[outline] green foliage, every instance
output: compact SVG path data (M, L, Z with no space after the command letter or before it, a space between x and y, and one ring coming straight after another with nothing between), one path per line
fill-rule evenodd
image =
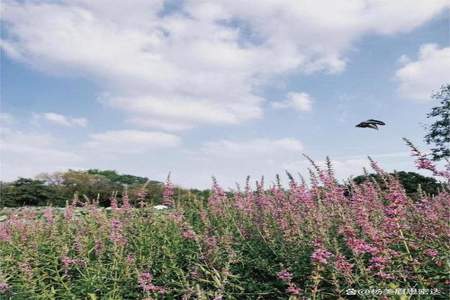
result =
M145 184L149 179L145 177L142 177L124 174L119 174L114 170L107 170L89 169L86 173L93 175L100 175L106 177L109 181L114 183L131 185L140 184ZM156 184L161 182L155 181L150 181L150 183Z
M19 179L10 184L2 183L1 188L1 206L27 206L48 205L55 196L52 191L48 186L44 185L43 181L24 178L19 178Z
M435 178L424 176L414 172L410 172L401 171L390 174L398 178L406 192L409 196L413 198L417 198L420 192L425 193L431 195L435 195L439 193L443 188L444 190L444 185L438 182ZM378 185L383 186L383 181L382 177L378 174L371 174L367 175L361 175L354 178L353 181L359 185L367 180L372 180L376 181Z
M82 199L86 199L98 201L99 205L105 207L110 206L110 200L113 195L122 197L123 193L127 192L132 200L132 204L136 205L141 201L153 204L160 204L162 200L163 183L143 177L123 174L118 174L116 171L91 169L86 171L69 170L65 172L44 173L37 176L37 180L22 178L13 182L0 182L1 197L0 203L0 207L39 206L48 205L60 207L65 206L67 201L71 201L75 194ZM179 198L188 200L193 197L197 196L203 199L207 199L210 191L205 191L193 189L190 190L177 187L174 192Z
M431 112L426 116L429 118L435 118L434 121L429 128L429 133L425 136L425 140L428 144L433 145L432 152L433 160L438 160L448 158L450 157L450 83L442 86L440 90L431 97L440 102L440 105L433 108Z

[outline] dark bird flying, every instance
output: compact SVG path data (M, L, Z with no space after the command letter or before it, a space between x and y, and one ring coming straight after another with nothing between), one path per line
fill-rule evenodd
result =
M368 119L370 120L365 121L371 123L378 125L383 125L381 126L387 125L382 121L381 121L373 119Z
M384 122L377 120L373 119L369 119L369 120L362 122L356 125L356 127L363 128L370 128L378 130L378 125L384 126L385 124Z

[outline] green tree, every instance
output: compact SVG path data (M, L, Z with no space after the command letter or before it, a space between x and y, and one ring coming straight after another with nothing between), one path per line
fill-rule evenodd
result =
M439 194L437 193L445 187L434 178L425 176L414 172L410 172L400 171L390 174L397 177L407 193L411 197L415 198L419 192L419 190L427 194L434 195ZM360 184L365 181L369 179L374 179L380 186L384 186L383 181L379 175L375 174L370 174L369 176L361 175L354 178L353 181L358 184Z
M114 170L105 170L91 169L86 172L89 174L95 175L99 175L103 176L107 178L112 182L122 184L132 185L137 184L145 184L148 180L148 178L144 177L135 176L126 174L119 174Z
M2 183L1 196L1 206L27 206L48 205L53 195L51 190L49 186L45 185L43 181L26 178L19 178L19 179L10 184L6 184Z
M432 98L438 100L440 103L440 105L433 108L431 112L426 116L429 118L435 118L434 121L429 128L429 133L425 136L425 140L427 144L432 145L432 152L433 160L438 160L448 158L450 157L450 83L442 86L440 90L437 93L433 94Z

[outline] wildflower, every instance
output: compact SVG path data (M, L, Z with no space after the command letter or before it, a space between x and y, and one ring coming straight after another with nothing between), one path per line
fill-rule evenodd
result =
M212 193L209 198L208 201L208 205L211 210L214 214L219 215L223 213L225 203L226 203L227 198L225 192L218 184L215 180L214 180L212 188Z
M182 225L183 221L184 218L183 213L179 212L171 212L168 216L168 218L176 224L180 226Z
M296 296L300 295L301 291L302 290L295 285L296 284L290 283L286 291L288 293L292 295L296 295Z
M215 249L217 246L217 242L218 244L216 237L212 236L210 236L205 239L205 243L208 249Z
M111 197L110 201L110 205L113 210L117 210L118 208L118 204L117 199L114 195L113 197Z
M383 257L379 256L374 256L376 257L372 257L369 262L370 262L369 270L383 270L387 261L387 259Z
M360 239L355 238L350 236L347 241L347 244L352 251L357 255L367 253L374 255L378 252L377 248Z
M328 261L327 261L332 255L332 253L320 248L319 248L315 250L311 256L311 259L315 262L322 264L327 264Z
M425 159L427 158L422 157L418 159L417 158L416 165L417 163L417 168L422 169L426 169L430 170L434 169L434 165L430 162L432 161Z
M73 218L74 207L72 205L68 205L65 209L64 214L65 219L69 221Z
M95 245L94 247L95 253L97 256L101 255L101 254L103 251L104 246L102 241L100 239L96 239L98 240L95 240Z
M121 209L125 211L129 211L131 209L131 205L129 201L129 197L127 193L125 193L125 194L122 198L122 205Z
M147 196L147 192L145 190L145 186L144 188L140 190L137 194L137 198L139 201L139 205L142 209L145 205L145 197Z
M120 246L124 246L127 242L127 239L124 237L123 232L123 226L122 222L116 219L113 219L111 222L111 229L110 238L113 243Z
M71 258L67 256L62 256L61 259L63 266L64 273L67 275L68 272L71 267L75 265L81 266L86 263L85 262L84 260Z
M428 256L433 258L437 256L439 255L437 254L439 254L437 250L431 249L426 249L424 253Z
M71 265L72 265L73 261L72 259L66 256L64 256L61 258L61 262L62 262L65 273L67 273L68 270Z
M53 224L54 223L54 219L53 210L51 208L47 208L44 212L43 215L49 225Z
M288 283L292 280L293 276L293 274L286 269L284 269L277 273L277 277L284 282Z
M135 261L135 257L132 255L127 255L127 256L126 260L128 264L133 264Z
M342 273L347 276L351 275L353 266L353 264L349 263L344 256L340 255L337 255L336 257L335 264L335 268Z
M27 262L23 262L19 263L19 268L21 272L25 275L25 277L31 280L31 279L33 276L33 271L31 265Z
M165 291L165 289L161 287L157 286L156 286L152 283L153 277L149 272L142 272L144 273L140 273L138 279L139 286L141 287L143 291L147 292L151 292L164 293Z
M184 239L191 240L195 240L196 236L195 232L194 231L190 229L187 229L182 231L182 236Z
M391 274L385 273L387 272L379 271L380 272L376 273L376 275L383 279L386 279L391 280L396 278Z
M0 294L4 294L10 290L10 286L8 285L9 284L3 281L1 281L0 284Z
M173 197L174 193L174 187L170 180L170 174L167 178L167 180L164 186L163 195L163 199L162 204L167 206L169 207L173 207L174 205Z
M12 236L11 234L11 230L7 224L5 223L0 223L0 241L5 241L3 242L10 241Z

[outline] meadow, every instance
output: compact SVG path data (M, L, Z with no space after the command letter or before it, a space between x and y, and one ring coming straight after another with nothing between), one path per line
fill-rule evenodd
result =
M121 197L113 197L110 209L101 208L92 200L76 197L62 210L49 207L41 210L23 208L11 211L0 224L0 299L291 299L447 299L449 282L449 222L450 192L444 189L435 195L421 194L415 199L409 197L396 177L385 172L372 160L372 168L382 179L382 184L371 180L358 184L340 184L334 177L332 166L322 168L312 163L309 181L287 174L290 186L286 187L277 182L267 185L262 178L253 185L250 181L233 191L226 191L214 180L209 198L194 197L176 198L171 181L165 183L162 203L169 208L159 210L145 201L144 190L133 200L126 193ZM418 168L427 169L443 180L450 180L450 170L437 170L430 160L413 148Z

